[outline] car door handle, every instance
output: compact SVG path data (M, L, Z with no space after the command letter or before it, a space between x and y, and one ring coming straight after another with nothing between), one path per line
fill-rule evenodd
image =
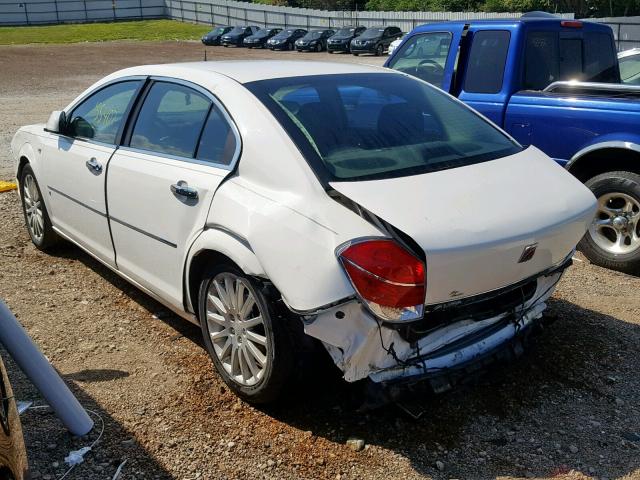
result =
M198 199L198 191L194 188L188 186L187 182L181 180L176 183L171 185L170 189L173 194L184 197L190 199Z
M102 169L102 164L99 163L95 157L93 157L85 163L87 168L94 173L98 174L101 173Z

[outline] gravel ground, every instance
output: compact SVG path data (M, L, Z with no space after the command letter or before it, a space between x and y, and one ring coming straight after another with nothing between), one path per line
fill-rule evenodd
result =
M393 405L365 414L354 410L354 387L343 384L329 367L311 372L300 381L294 392L275 407L257 409L237 400L216 376L201 343L199 329L183 321L71 245L49 256L34 249L25 231L16 192L0 194L0 294L83 403L104 421L104 435L96 447L68 478L111 479L121 461L127 460L120 479L296 478L367 479L462 478L640 478L640 358L640 279L591 266L582 256L568 272L550 303L559 320L546 329L523 359L471 385L445 395L412 399L426 412L416 421ZM0 180L13 176L8 153L9 140L19 125L45 121L50 111L64 105L96 79L116 69L133 64L202 59L203 47L195 43L117 43L58 46L0 47ZM85 438L72 438L47 410L30 410L22 416L34 479L56 479L65 472L64 459L68 452L93 442L100 428ZM208 58L271 57L382 63L380 58L339 55L256 52L209 47ZM18 399L43 402L11 361L6 362ZM354 451L346 444L351 437L365 441L364 450Z

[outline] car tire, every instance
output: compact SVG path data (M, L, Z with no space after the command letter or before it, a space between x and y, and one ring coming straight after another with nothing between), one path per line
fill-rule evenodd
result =
M598 175L588 180L585 184L594 194L598 200L598 210L591 226L579 244L579 248L592 263L607 268L627 273L634 274L640 273L640 174L624 171L615 171Z
M359 56L359 53L353 53L354 56Z
M250 403L261 404L273 402L280 396L293 371L294 356L291 336L260 284L232 264L217 264L208 269L200 285L199 298L199 316L205 345L217 371L227 386L240 397Z
M322 44L318 43L315 49L316 52L322 52L323 49Z
M375 56L381 56L384 52L384 48L382 44L379 44L376 48L375 52Z
M39 249L43 251L47 251L59 244L61 239L53 229L42 194L31 166L27 163L22 169L20 181L20 193L22 201L22 208L28 232L34 245Z

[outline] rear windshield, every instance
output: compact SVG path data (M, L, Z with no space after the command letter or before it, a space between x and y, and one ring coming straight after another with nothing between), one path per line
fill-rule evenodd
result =
M494 159L519 152L521 147L498 129L468 108L439 90L405 75L392 73L369 73L308 76L266 80L246 84L247 88L267 106L301 151L321 180L363 180L404 176L457 167Z
M524 88L532 90L542 90L555 81L562 81L575 80L591 82L620 83L615 49L611 36L604 33L587 32L579 36L573 36L561 35L557 32L549 31L532 31L527 36L525 54L525 71Z
M624 57L619 59L619 65L622 81L629 84L636 85L640 85L640 53L638 54L632 55Z

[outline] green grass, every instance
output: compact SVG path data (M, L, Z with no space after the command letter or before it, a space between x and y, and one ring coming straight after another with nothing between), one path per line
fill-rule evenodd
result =
M194 40L198 39L213 27L202 25L197 25L168 20L145 20L139 21L104 23L76 24L68 24L45 26L0 27L0 45L8 45L42 43L65 43L94 42L120 40Z

